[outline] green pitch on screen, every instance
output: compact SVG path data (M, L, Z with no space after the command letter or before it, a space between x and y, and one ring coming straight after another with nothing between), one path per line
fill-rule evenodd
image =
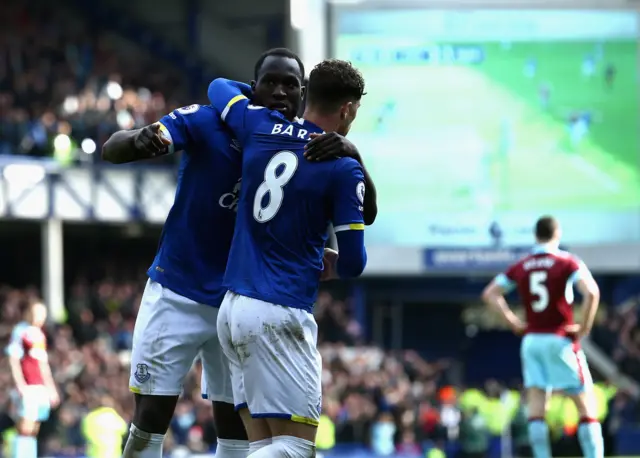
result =
M454 212L472 210L481 205L496 211L623 210L640 206L640 134L637 43L629 41L598 43L594 42L552 42L470 43L457 45L478 47L484 51L484 61L477 64L401 64L383 65L354 62L366 76L367 92L352 132L355 139L363 143L368 164L380 189L381 204L395 209ZM351 59L354 49L374 41L388 44L390 38L342 35L337 38L336 53L339 58ZM574 114L586 112L591 118L587 133L572 135L569 120ZM599 49L591 77L584 72L584 58ZM609 85L604 74L608 66L615 68L615 76ZM535 62L535 74L529 64L533 58Z

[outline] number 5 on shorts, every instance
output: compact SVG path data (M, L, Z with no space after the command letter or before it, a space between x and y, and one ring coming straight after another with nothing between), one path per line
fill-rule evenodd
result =
M280 151L271 158L264 171L264 180L257 189L254 200L253 211L253 215L255 220L260 223L265 223L271 220L276 215L280 208L284 197L283 187L290 181L298 167L298 159L294 152L288 151ZM265 195L269 195L269 203L264 207L261 205Z

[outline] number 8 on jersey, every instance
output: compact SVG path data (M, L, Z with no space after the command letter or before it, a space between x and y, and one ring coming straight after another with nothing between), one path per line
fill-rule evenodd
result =
M253 215L256 221L260 223L265 223L273 219L278 212L282 204L284 197L284 187L291 179L297 170L298 164L298 158L292 151L281 151L273 156L267 165L264 172L264 180L256 190L253 207ZM263 206L263 201L268 195L268 202L266 206Z

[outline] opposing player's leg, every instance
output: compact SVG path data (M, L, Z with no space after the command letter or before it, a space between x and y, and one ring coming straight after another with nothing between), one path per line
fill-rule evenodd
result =
M37 458L37 435L39 431L40 423L24 418L20 418L16 426L17 433L12 450L14 458Z
M521 356L524 384L527 391L527 405L529 417L528 431L531 447L535 458L551 458L551 449L548 426L545 419L548 396L547 389L548 383L544 360L542 356L545 350L545 335L540 335L531 334L524 337L521 346Z
M251 454L254 458L269 457L309 458L315 455L315 439L320 412L321 398L321 359L316 347L317 339L317 326L312 314L302 310L284 307L229 293L234 296L231 302L230 317L232 344L238 357L242 373L248 407L253 419L266 419L272 438L272 443Z
M217 434L216 458L246 458L249 453L249 444L244 425L239 415L235 410L231 375L228 361L222 350L216 329L215 334L207 341L201 350L201 356L203 369L202 382L203 391L208 399L212 401L215 427Z
M134 330L130 382L130 389L135 395L135 410L129 437L122 458L161 458L163 441L171 421L178 398L182 390L183 382L200 348L215 330L211 327L215 321L217 309L199 304L179 295L157 283L149 280L145 289Z
M553 381L553 388L564 392L574 400L580 417L580 421L578 429L578 438L585 458L602 458L604 454L604 443L601 425L597 418L597 405L593 389L592 379L584 353L577 344L566 338L558 337L558 350L554 352Z
M17 434L15 440L13 448L13 458L37 458L38 454L38 449L37 436L40 428L40 424L48 419L50 411L50 406L47 392L45 387L35 386L33 387L28 387L19 402L18 409L18 414L19 418L16 425Z

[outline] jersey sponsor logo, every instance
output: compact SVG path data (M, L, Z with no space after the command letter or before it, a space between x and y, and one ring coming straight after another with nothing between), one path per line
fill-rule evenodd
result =
M232 191L224 194L220 197L219 201L219 205L224 208L228 209L232 211L237 212L237 210L239 199L241 187L241 177L234 187Z
M192 114L196 112L200 109L200 105L196 104L192 104L192 105L187 106L176 109L176 112L181 113L179 114L185 115Z
M140 383L144 383L148 381L149 380L151 376L148 370L148 366L145 364L140 363L136 365L136 370L134 374L135 379Z

